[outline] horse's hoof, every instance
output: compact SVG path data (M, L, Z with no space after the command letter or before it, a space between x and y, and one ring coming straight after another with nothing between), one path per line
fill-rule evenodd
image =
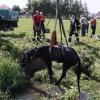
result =
M56 86L60 86L60 85L57 81L55 84Z
M53 84L54 82L54 80L50 81L50 84Z
M30 81L31 78L26 76L25 79L26 81Z
M53 81L50 81L50 84L53 84Z
M57 81L56 78L52 77L52 81L51 79L50 82L51 84Z
M53 82L57 82L57 79L54 77L52 78Z

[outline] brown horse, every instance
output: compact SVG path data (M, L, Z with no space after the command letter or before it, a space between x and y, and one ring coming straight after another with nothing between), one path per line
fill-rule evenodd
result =
M35 72L43 69L46 68L48 69L49 76L50 78L50 82L52 82L53 76L52 65L52 61L55 61L59 63L63 63L63 69L62 74L60 78L56 83L56 85L59 85L61 81L65 76L66 75L66 71L72 67L73 66L74 66L76 75L77 75L77 78L78 90L80 94L80 77L81 73L80 62L80 58L77 53L73 48L65 46L54 46L51 51L53 52L50 52L49 47L50 46L42 46L44 47L40 47L35 49L35 48L31 50L24 51L21 56L20 63L21 61L21 66L24 70L26 77L30 79L31 78L32 78Z

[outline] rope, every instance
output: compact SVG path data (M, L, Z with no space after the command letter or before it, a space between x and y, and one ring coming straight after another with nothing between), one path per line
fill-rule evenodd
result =
M46 28L47 28L50 22L52 17L51 16L48 22L45 27Z
M62 31L61 22L59 21L60 32L61 40L61 44L62 42Z
M53 31L56 31L57 22L58 12L58 5L56 5L56 14L54 27Z

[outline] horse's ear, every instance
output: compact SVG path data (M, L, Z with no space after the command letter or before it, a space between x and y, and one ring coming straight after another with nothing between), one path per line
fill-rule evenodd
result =
M26 54L29 50L30 49L27 48L23 49L21 54Z
M38 50L37 46L36 48L35 46L34 51L37 52Z
M24 55L26 50L25 49L21 51L19 58L22 59L23 59Z

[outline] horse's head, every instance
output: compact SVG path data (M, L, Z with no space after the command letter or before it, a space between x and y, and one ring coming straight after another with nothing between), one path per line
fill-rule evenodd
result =
M41 61L42 60L38 58L38 49L37 48L33 48L35 49L27 50L23 51L20 58L20 64L23 69L24 74L25 72L25 77L29 79L31 78L36 71L37 65L40 63L37 63Z
M22 68L24 68L26 64L30 62L34 57L36 53L37 49L38 48L34 48L30 50L24 50L21 55L20 58L20 64Z

